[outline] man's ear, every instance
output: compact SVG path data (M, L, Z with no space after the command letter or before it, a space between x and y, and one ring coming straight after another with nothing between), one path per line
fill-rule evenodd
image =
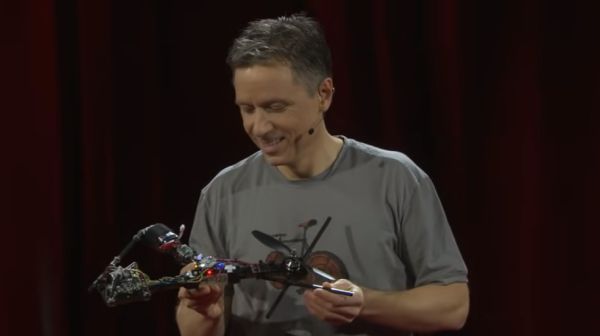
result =
M332 101L333 96L335 89L333 85L333 81L331 77L327 77L320 84L318 92L320 100L320 107L323 112L327 111Z

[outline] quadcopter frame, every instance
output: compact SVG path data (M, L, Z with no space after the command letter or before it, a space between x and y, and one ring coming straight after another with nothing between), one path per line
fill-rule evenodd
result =
M129 244L112 261L91 285L89 290L97 290L106 304L110 307L141 301L149 301L154 292L179 288L179 287L194 288L203 283L216 282L232 284L245 279L254 278L282 283L284 286L265 317L270 317L290 286L294 286L312 289L320 288L341 295L352 296L353 292L305 282L303 280L309 272L317 274L329 280L334 281L333 277L305 263L332 218L328 217L312 242L302 256L297 256L295 251L291 249L278 239L257 230L252 231L253 236L263 244L286 255L281 262L266 262L251 263L235 259L226 259L198 254L190 247L180 242L185 226L181 226L179 236L163 224L157 223L138 231ZM191 270L175 276L167 276L156 279L152 279L138 267L138 263L134 262L125 267L119 265L124 256L139 240L159 251L170 254L181 265L194 264ZM306 222L315 225L317 220Z

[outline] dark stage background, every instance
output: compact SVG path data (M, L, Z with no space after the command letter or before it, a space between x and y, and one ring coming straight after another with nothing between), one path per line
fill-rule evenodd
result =
M336 96L326 122L332 132L407 153L432 176L470 270L472 303L470 317L461 335L599 335L598 310L598 199L600 163L600 27L596 2L520 1L162 1L20 0L0 4L1 71L2 216L2 257L0 335L176 335L173 313L174 293L158 294L151 302L108 309L97 295L87 294L86 287L138 229L159 221L176 228L181 223L191 224L200 189L222 168L255 151L241 127L224 58L230 42L248 20L305 10L322 22L333 51ZM172 260L140 248L131 255L152 276L176 273Z

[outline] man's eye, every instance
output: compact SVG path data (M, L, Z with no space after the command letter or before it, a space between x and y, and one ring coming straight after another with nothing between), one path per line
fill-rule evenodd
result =
M252 113L254 110L255 109L251 106L246 105L242 105L238 107L242 113Z
M269 106L269 110L270 110L275 112L282 111L286 108L286 105L285 104L281 104L277 103L279 104L273 104Z

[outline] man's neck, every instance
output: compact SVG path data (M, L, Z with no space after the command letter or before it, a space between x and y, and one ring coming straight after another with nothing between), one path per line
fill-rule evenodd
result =
M307 179L319 175L329 168L335 161L343 145L343 140L328 133L324 135L323 139L310 148L307 153L303 153L303 155L306 159L299 162L294 165L277 166L277 169L289 180L296 180Z

